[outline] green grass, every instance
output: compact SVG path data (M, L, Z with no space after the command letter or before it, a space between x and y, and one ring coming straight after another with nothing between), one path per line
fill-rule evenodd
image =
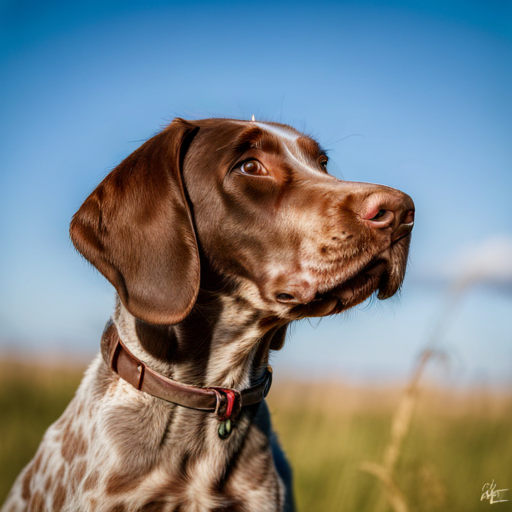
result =
M362 461L381 462L385 447L388 441L392 415L400 397L400 388L378 389L352 388L338 384L305 384L277 382L269 396L274 424L294 469L296 498L299 510L311 512L367 511L385 512L390 510L382 485L375 477L359 470ZM489 501L479 502L482 485L494 479L500 488L512 488L512 396L469 392L463 395L430 390L421 393L417 398L414 416L399 458L395 479L405 495L410 511L425 512L436 511L474 511L488 509ZM62 412L73 395L82 375L82 370L65 371L46 367L29 367L5 362L0 364L0 502L1 504L18 473L33 456L45 430ZM511 502L493 505L492 512L512 510ZM512 500L512 490L503 497Z
M62 413L73 396L82 376L82 370L65 371L46 367L20 365L12 362L1 362L0 367L0 504L3 502L15 478L26 464L32 459L45 431Z

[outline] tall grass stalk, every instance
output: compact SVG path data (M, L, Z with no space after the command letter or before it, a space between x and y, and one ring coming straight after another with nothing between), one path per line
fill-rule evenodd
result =
M428 362L435 357L446 358L446 354L438 349L439 343L453 317L463 295L475 280L472 275L454 282L448 291L446 304L440 313L424 349L422 351L392 419L390 438L385 450L382 463L365 461L360 464L360 469L375 476L383 485L389 503L395 512L409 512L410 508L407 503L406 498L396 480L396 465L401 453L404 440L409 431L414 410L419 394L419 384Z

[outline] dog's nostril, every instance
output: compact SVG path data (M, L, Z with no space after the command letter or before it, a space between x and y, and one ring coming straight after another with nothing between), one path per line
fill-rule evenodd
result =
M415 215L415 211L413 210L408 210L405 215L402 222L404 224L410 224L414 222Z
M371 224L371 226L377 228L383 228L388 227L393 220L395 216L394 211L390 209L385 209L383 208L378 210L376 214L372 217L370 217L371 213L369 212L368 216L362 218Z
M377 220L384 216L386 214L387 210L383 209L380 209L376 215L372 218L368 220L370 220L375 221L373 220Z

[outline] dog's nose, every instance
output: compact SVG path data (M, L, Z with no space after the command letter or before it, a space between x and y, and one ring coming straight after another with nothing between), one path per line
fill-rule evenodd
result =
M406 194L397 190L383 187L383 189L375 192L366 198L361 206L360 219L373 229L380 230L385 230L392 229L391 242L394 242L410 233L414 224L415 208L412 199Z

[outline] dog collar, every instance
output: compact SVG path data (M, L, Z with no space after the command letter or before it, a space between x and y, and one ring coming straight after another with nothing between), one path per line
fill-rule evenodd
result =
M243 407L259 403L266 397L270 389L272 381L272 368L267 366L265 373L261 380L256 386L240 391L228 388L212 387L201 387L180 383L165 376L151 369L131 352L121 340L115 324L110 319L103 333L101 341L102 354L107 366L124 380L139 390L161 399L187 408L214 413L216 417L221 423L219 427L219 436L223 439L229 436L233 421Z

